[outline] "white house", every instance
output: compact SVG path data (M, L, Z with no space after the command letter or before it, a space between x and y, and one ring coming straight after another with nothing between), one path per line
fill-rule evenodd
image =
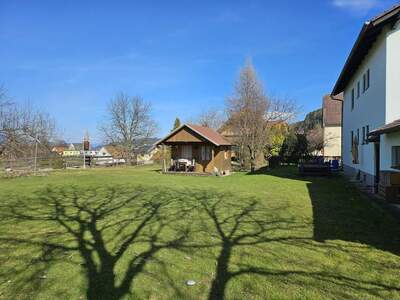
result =
M322 112L323 144L323 148L322 152L325 159L340 159L342 154L342 112L343 96L344 95L340 94L334 97L326 94L323 98Z
M332 96L344 92L343 117L343 143L342 154L345 173L349 176L354 176L366 185L372 187L387 185L387 174L394 178L399 176L400 156L400 126L394 126L400 117L400 4L372 19L364 24L332 92Z

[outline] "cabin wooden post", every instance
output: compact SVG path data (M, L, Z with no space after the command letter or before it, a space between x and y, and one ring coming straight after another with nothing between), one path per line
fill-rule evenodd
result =
M215 159L214 161L215 157L214 146L213 146L211 151L211 155L212 169L214 172L215 164Z
M162 153L163 159L163 171L166 172L166 148L165 150L166 146L164 145L162 145L162 151L163 155Z

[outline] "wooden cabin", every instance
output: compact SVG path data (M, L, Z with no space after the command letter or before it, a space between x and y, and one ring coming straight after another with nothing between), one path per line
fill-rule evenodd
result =
M170 166L166 167L164 171L175 172L214 173L227 176L231 171L231 143L225 139L222 135L210 128L191 124L184 124L159 141L157 145L169 146L171 150L171 159Z

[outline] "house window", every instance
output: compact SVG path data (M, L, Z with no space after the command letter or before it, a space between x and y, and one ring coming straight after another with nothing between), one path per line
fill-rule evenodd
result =
M210 160L211 160L211 147L209 146L202 146L201 149L201 158L203 161Z
M351 144L350 142L351 149L349 150L353 150L352 149L354 141L354 133L355 132L351 131Z
M368 145L369 141L368 143L369 129L369 125L367 125L366 128L366 142Z
M392 168L400 169L400 146L393 146L392 149Z
M366 131L365 127L362 127L362 144L365 144L366 142Z
M363 94L366 90L366 74L363 74Z
M368 69L366 75L366 91L370 86L370 69Z
M357 84L357 100L360 96L360 81L358 81Z
M361 130L357 129L357 138L356 136L357 140L358 145L360 141L359 136L360 138L360 131Z
M354 93L354 89L353 87L351 94L351 110L355 109L354 108L354 95L355 97Z

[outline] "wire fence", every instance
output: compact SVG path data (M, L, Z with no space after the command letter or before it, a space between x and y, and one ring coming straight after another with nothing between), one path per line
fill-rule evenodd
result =
M8 177L13 177L34 174L32 173L40 174L44 174L47 172L54 170L68 169L87 168L94 168L115 167L127 165L125 159L117 159L110 157L94 157L72 156L68 157L58 156L50 156L48 157L32 157L12 159L0 159L0 175ZM153 164L154 160L149 160L145 161L134 161L132 165L140 165Z

